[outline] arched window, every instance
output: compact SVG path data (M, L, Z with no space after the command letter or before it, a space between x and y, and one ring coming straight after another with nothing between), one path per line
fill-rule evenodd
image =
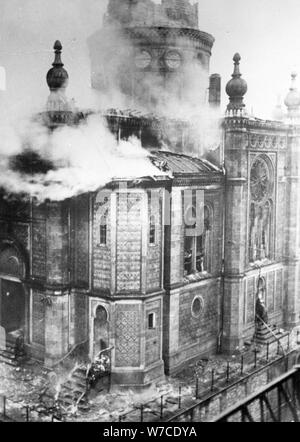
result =
M249 224L249 262L252 263L268 259L272 259L273 253L273 238L272 234L273 228L273 207L274 185L274 173L272 164L269 158L264 155L261 155L255 158L251 167L250 180L250 193L251 199L250 203Z
M185 217L185 226L184 249L184 271L185 275L189 275L196 272L196 238L195 234L192 234L192 230L195 230L196 224L195 220L196 220L196 208L192 205L187 207L184 215ZM189 230L189 234L187 236L187 230Z
M106 210L104 214L101 216L100 223L100 245L107 245L107 230L108 214L108 210Z
M109 326L107 310L102 306L98 306L96 311L96 315L94 319L94 357L98 356L99 352L109 347Z
M212 245L212 208L206 205L204 208L204 227L203 232L197 239L197 271L202 272L206 271L209 272L211 271Z
M5 245L2 249L0 243L0 273L6 275L21 279L25 277L26 270L25 267L25 263L22 256L16 248L10 245Z
M186 276L195 273L211 272L212 240L212 209L208 205L204 206L201 215L201 221L196 219L196 209L193 205L189 208L187 208L185 216L188 223L189 224L185 226L191 230L191 226L196 233L187 235L185 233L184 244L184 272ZM199 221L202 226L199 232L196 228Z

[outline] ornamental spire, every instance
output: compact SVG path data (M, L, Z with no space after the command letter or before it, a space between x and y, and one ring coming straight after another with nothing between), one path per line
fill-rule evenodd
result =
M62 46L61 41L57 40L54 45L55 58L53 64L52 63L53 68L48 71L47 78L47 83L51 91L56 91L62 88L65 89L67 86L69 76L68 75L67 71L63 68L64 64L62 62L61 58Z
M227 83L226 90L227 95L229 96L230 102L227 107L228 112L236 113L239 111L243 111L245 107L243 100L244 96L247 92L248 88L246 81L242 77L240 70L240 64L241 56L237 53L233 56L234 66L234 71L232 75L232 79Z
M67 98L65 92L68 82L69 77L68 72L64 69L63 65L61 58L62 46L61 42L57 40L54 45L54 49L55 57L54 61L52 65L53 67L48 71L46 79L50 90L50 94L47 101L47 112L70 112L72 108L71 104Z

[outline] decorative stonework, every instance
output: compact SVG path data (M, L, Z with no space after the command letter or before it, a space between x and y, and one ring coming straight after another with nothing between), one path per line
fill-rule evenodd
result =
M143 27L137 28L130 28L126 29L126 31L132 39L137 40L141 39L142 41L146 38L152 42L156 43L160 43L168 38L168 41L172 42L172 40L178 44L178 38L188 38L196 47L201 49L209 54L211 54L212 47L214 42L214 38L210 35L206 33L199 30L193 29L162 27L153 28Z
M74 221L74 227L75 259L74 278L76 282L79 286L87 286L89 281L89 201L87 196L77 198L75 206Z
M25 278L26 274L26 267L25 258L20 251L15 245L13 241L8 240L4 240L0 242L0 274L5 275L20 279L21 280Z
M250 177L250 182L251 196L254 201L259 203L269 195L272 193L272 189L273 183L270 175L271 173L267 163L266 162L263 157L257 157L254 161L251 168Z
M33 293L32 306L32 337L33 343L43 346L45 345L45 308L44 295L39 293Z
M92 318L96 318L97 316L97 311L98 307L102 307L106 312L106 317L107 321L110 321L110 316L109 305L99 300L93 300L91 303L91 316Z
M112 269L111 254L112 232L111 219L112 215L111 208L111 197L109 192L100 190L95 200L93 210L93 286L97 289L111 289L111 275ZM106 244L100 244L100 229L102 224L106 224Z
M272 149L270 150L279 149L286 149L287 145L287 138L284 136L267 135L261 134L251 134L249 137L249 146L254 149Z
M142 195L137 193L119 194L118 197L117 220L117 291L139 291L141 288L141 268L142 224L141 213L142 215Z
M14 223L13 226L13 236L18 240L20 244L22 244L25 249L29 250L30 246L29 224L19 223Z
M32 276L43 279L46 278L46 225L45 221L34 221L32 225Z
M115 340L116 338L115 362L117 367L140 367L140 320L138 308L137 306L119 305L116 308L116 333Z
M193 301L192 304L191 308L192 316L197 319L198 318L200 318L202 313L203 313L204 307L204 301L202 297L200 296L196 296Z
M162 243L162 225L161 227L162 219L162 203L159 191L154 193L154 190L150 199L150 194L148 197L148 214L149 226L147 234L148 249L147 250L147 290L148 292L156 290L161 287L161 263L162 255L161 257ZM155 234L154 243L150 244L150 221L151 217L153 217L155 229Z
M271 159L264 154L256 156L254 154L250 156L252 160L250 171L250 192L249 215L249 242L248 255L250 263L267 259L271 260L274 252L273 235L275 222L274 217L275 212L274 207L275 181L273 163Z

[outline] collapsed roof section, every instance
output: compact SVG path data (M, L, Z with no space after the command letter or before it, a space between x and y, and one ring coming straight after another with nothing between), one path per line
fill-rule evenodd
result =
M115 184L121 181L131 181L133 185L144 185L150 182L172 181L173 185L198 184L219 181L223 175L222 169L205 159L199 157L197 149L200 147L195 145L192 123L179 119L169 119L152 114L130 109L123 110L112 108L101 112L88 111L82 112L45 112L38 114L37 119L51 130L67 125L75 126L85 122L91 115L96 115L105 120L109 129L114 135L118 141L127 140L133 137L137 138L141 144L149 153L149 160L157 169L157 175L149 177L142 177L137 180L130 177L114 178Z

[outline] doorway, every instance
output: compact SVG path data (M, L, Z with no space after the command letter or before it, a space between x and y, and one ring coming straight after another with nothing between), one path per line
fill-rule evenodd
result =
M102 306L98 306L96 312L96 316L94 319L94 357L97 357L99 353L109 347L109 332L108 328L109 326L108 319L108 315L106 309Z
M20 330L24 330L25 324L25 294L23 286L21 282L11 281L12 280L1 279L0 282L1 297L0 300L0 325L6 330L6 334Z

